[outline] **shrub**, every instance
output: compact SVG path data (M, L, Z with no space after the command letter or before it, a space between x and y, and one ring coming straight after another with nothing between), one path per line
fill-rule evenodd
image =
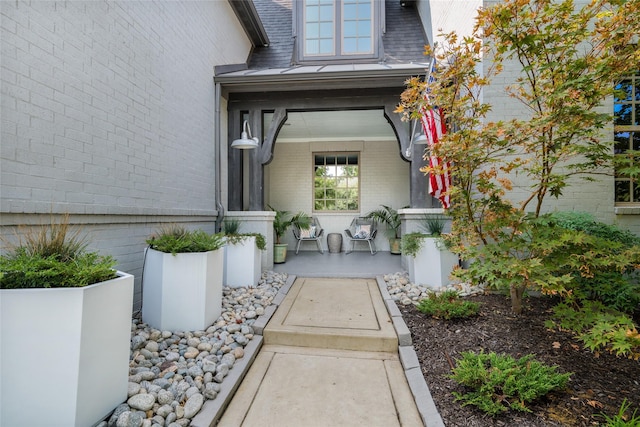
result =
M438 318L442 318L448 320L456 318L465 318L478 314L479 304L475 302L467 301L460 299L458 293L454 290L448 290L440 294L432 293L426 298L420 301L417 307L419 311L428 315Z
M222 248L225 242L222 233L213 234L209 234L201 230L192 231L177 225L169 225L161 228L157 234L146 241L152 249L175 255L178 253L189 253L213 251Z
M533 355L527 355L519 359L515 359L508 355L499 355L493 352L488 354L483 353L465 352L457 362L451 378L474 391L463 393L454 392L457 401L462 401L464 405L474 405L490 415L495 416L510 409L521 411L531 412L525 405L553 390L564 388L572 373L559 374L555 366L547 366L533 359Z
M630 405L625 398L618 412L615 416L611 417L604 414L599 415L605 420L604 427L636 427L640 426L640 415L637 414L638 409L635 409L633 413L629 416L625 415L630 406Z
M591 214L584 212L563 211L553 213L549 215L550 219L554 221L559 226L563 228L578 231L582 231L590 235L621 243L626 247L630 247L636 245L640 245L640 237L636 236L628 230L624 230L616 226L603 223L595 219Z
M69 224L69 215L64 215L58 224L52 220L48 227L27 229L16 245L9 245L10 253L0 257L0 289L37 288L81 287L100 282L117 277L114 268L116 262L111 256L101 256L96 252L86 251L86 238L79 238L79 230L71 234Z
M624 356L635 359L640 359L640 335L632 319L623 313L608 308L598 301L582 301L581 305L573 305L566 303L558 304L554 309L554 319L546 322L547 328L554 328L558 326L564 329L568 329L575 333L583 343L585 347L595 352L605 350L618 356Z

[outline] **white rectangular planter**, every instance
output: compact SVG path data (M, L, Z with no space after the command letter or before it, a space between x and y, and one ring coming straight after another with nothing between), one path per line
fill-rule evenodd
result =
M261 250L256 247L256 236L246 236L242 241L235 243L228 243L225 248L225 258L224 285L231 287L253 287L257 286L261 273Z
M0 289L1 323L1 346L0 357L1 389L0 426L70 426L85 427L97 424L127 398L127 392L134 279L132 275L118 272L118 278L85 287L67 288Z
M224 261L224 247L218 250L199 253L179 253L175 255L161 252L151 249L147 249L143 275L143 294L142 317L144 322L157 329L173 331L187 331L204 330L214 323L221 314L222 308L222 288Z
M450 284L449 276L455 266L458 265L458 257L447 249L439 239L426 237L422 241L422 246L415 258L410 256L408 258L408 269L411 282L416 284L425 285L432 288L438 288L446 286Z

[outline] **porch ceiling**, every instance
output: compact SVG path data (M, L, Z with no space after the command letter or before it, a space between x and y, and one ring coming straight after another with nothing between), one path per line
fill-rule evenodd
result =
M278 136L277 141L281 143L308 141L391 140L396 138L392 128L384 117L383 110L378 110L322 111L296 112L289 113L287 119ZM270 121L270 115L265 115L266 122Z

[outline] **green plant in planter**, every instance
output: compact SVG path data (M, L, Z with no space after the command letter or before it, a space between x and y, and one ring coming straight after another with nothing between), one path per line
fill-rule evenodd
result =
M0 256L0 289L39 288L82 287L117 277L114 267L117 262L110 256L101 256L96 252L86 251L87 241L79 236L80 230L70 233L69 220L69 215L65 214L59 222L51 221L50 225L39 229L31 228L27 229L16 245L9 243L10 253Z
M382 205L381 209L376 210L369 212L366 216L366 218L370 218L375 220L379 223L383 223L386 227L385 234L389 240L400 238L401 219L397 211L391 207L386 205Z
M441 236L443 232L445 224L445 217L438 215L433 215L425 214L421 222L421 226L423 230L427 233L432 236Z
M401 251L403 255L407 255L415 258L422 247L423 242L425 238L430 236L426 234L421 232L411 232L413 233L408 233L402 236L401 241Z
M178 253L190 253L214 251L224 246L225 242L223 233L209 234L201 230L188 230L184 227L176 224L162 226L155 235L145 241L153 249L161 252L170 253L174 255Z
M274 231L276 238L275 244L281 244L281 240L285 233L292 225L296 225L297 227L302 229L309 228L311 224L311 219L305 212L299 212L296 214L292 214L291 212L283 210L277 210L269 206L276 213L273 224Z
M225 236L227 242L231 244L236 244L240 243L250 237L256 237L255 242L258 249L262 250L266 250L266 240L265 236L260 233L240 233L239 228L240 230L241 221L237 219L233 218L232 219L228 219L223 222L222 232Z

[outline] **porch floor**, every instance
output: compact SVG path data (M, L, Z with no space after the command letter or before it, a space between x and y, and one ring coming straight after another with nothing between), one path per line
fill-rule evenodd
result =
M381 275L399 272L404 270L401 264L401 256L381 251L373 255L368 251L355 251L349 254L343 252L337 253L329 253L325 251L322 255L317 251L301 251L296 255L294 250L289 249L285 263L274 265L273 272L296 275L300 277L330 277L353 278L374 278Z

